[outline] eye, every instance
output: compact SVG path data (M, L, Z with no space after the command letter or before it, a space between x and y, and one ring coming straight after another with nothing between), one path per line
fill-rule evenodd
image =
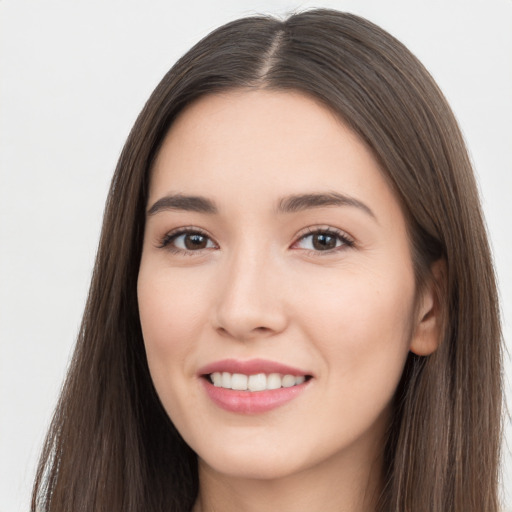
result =
M327 229L319 229L312 231L301 237L292 247L317 252L327 252L336 250L343 247L351 247L355 244L346 234L340 231L331 228Z
M170 233L165 236L160 245L161 248L166 248L172 251L186 253L215 248L217 247L216 245L209 236L202 232L197 230L182 230Z

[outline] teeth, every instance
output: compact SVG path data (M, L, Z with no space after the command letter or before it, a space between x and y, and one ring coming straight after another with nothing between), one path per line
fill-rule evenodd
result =
M291 387L295 385L295 377L291 375L284 375L282 379L282 387Z
M214 372L209 376L214 386L229 389L245 391L247 390L253 392L258 391L271 390L290 387L301 384L305 381L305 376L296 376L288 374L284 375L273 373L267 375L263 373L248 376L243 374L236 373L232 374L228 372Z
M227 372L223 372L222 374L221 381L221 387L229 389L231 389L231 374Z
M247 390L248 379L248 375L238 374L236 373L232 375L231 382L231 388L235 390Z
M251 375L248 380L248 387L249 391L261 391L266 389L267 387L267 376L262 373L254 375Z
M273 373L268 376L267 384L267 388L270 390L275 389L279 389L281 386L281 375L279 374Z

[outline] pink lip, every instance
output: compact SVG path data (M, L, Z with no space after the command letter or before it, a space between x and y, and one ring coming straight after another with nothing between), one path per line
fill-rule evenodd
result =
M268 374L273 373L287 374L296 376L305 375L312 375L302 370L286 365L269 360L259 359L244 360L226 359L206 365L198 370L200 376L208 375L215 372L220 372L239 373L247 375L254 375L260 373L264 373Z
M198 373L204 389L211 400L218 406L227 411L242 414L256 414L266 412L286 404L301 394L309 385L312 380L307 380L301 384L286 388L253 392L233 390L214 386L205 376L215 372L241 373L247 375L254 375L260 373L279 373L283 375L287 374L296 376L305 375L310 375L303 371L283 364L261 359L254 359L246 361L238 361L231 358L206 365L200 369Z

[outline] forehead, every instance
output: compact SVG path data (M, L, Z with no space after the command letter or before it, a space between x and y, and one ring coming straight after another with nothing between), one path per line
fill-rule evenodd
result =
M260 90L238 90L203 97L185 109L170 128L153 167L150 188L150 200L168 192L212 195L220 201L242 199L253 202L260 199L316 191L333 191L362 198L366 201L398 204L371 152L360 138L343 123L337 115L315 100L299 92Z

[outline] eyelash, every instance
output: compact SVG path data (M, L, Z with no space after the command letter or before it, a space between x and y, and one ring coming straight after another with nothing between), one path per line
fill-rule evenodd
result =
M309 237L316 235L325 235L333 237L342 243L340 245L331 249L323 250L305 249L311 256L319 256L330 255L341 250L353 247L355 244L354 240L344 232L338 229L330 227L307 227L298 237L297 241L292 244L292 247Z
M214 248L218 248L218 246L206 232L198 228L192 227L186 227L167 233L161 240L158 247L169 251L174 254L193 256L200 252ZM292 244L292 248L309 237L316 235L325 235L333 237L342 243L337 247L325 250L303 249L309 254L315 256L321 256L331 254L347 248L352 248L356 242L344 232L340 230L330 227L317 227L313 228L309 227L305 231L298 235L297 240ZM207 247L195 250L189 249L182 249L173 245L173 242L183 235L190 235L188 236L198 235L206 238L208 242L214 243L214 247Z
M217 245L208 234L204 231L198 228L190 226L192 227L184 227L174 231L167 233L162 239L158 247L163 249L164 248L174 254L192 256L196 255L194 253L200 252L206 249L212 249L208 247L204 249L190 250L182 249L171 244L181 236L186 235L197 235L205 237L209 241L213 242L217 247Z

